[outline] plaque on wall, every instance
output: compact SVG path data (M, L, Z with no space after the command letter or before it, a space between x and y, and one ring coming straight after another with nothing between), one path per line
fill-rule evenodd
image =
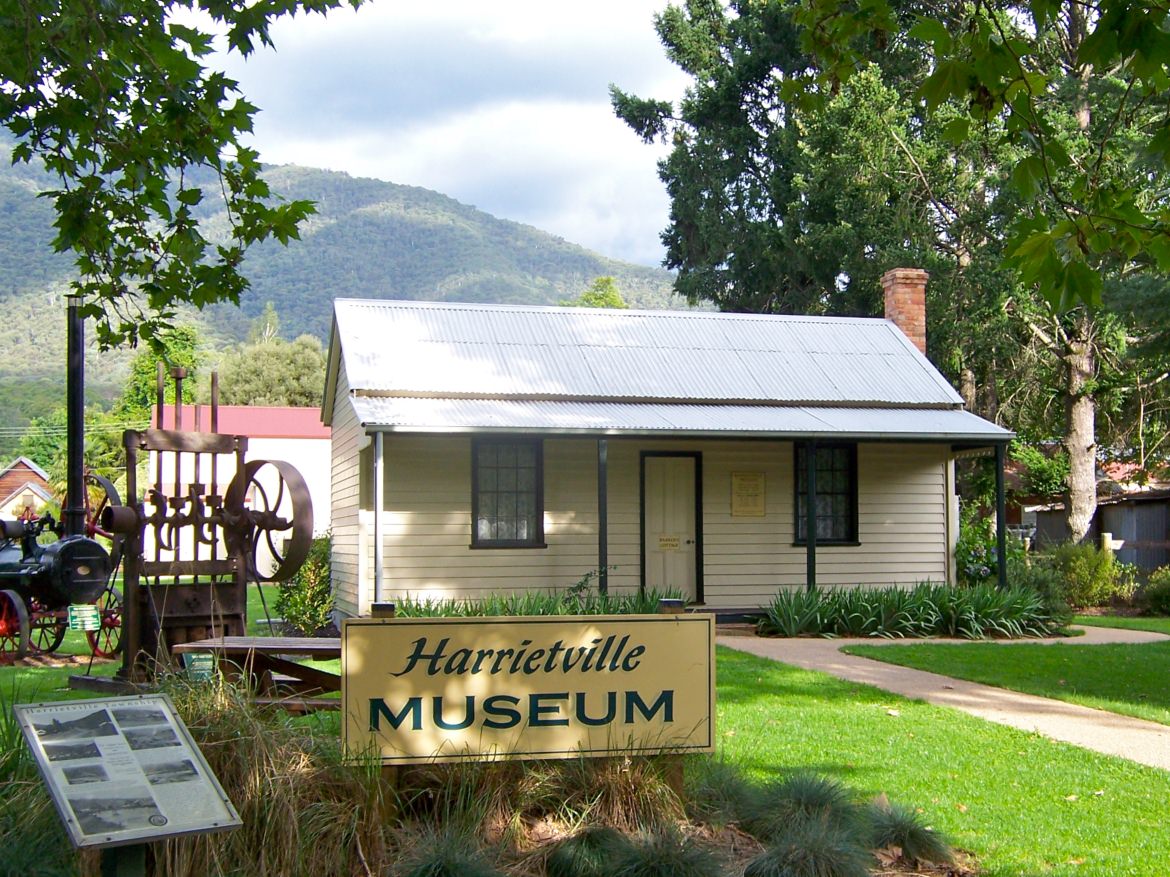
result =
M766 513L766 487L765 472L732 472L731 477L731 516L736 517L763 517Z

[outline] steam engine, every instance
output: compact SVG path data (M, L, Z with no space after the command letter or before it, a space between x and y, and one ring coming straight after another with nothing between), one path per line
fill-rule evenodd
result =
M0 520L0 533L4 540L0 545L0 587L14 591L27 601L34 600L46 608L55 609L78 603L93 603L105 588L112 572L110 556L98 542L83 536L68 536L47 545L38 545L38 536L55 528L52 516L46 515L34 521Z

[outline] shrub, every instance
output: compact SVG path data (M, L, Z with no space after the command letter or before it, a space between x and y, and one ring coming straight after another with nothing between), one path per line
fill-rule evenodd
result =
M960 515L960 531L955 550L956 570L959 584L969 586L996 582L998 578L998 547L995 532L990 519L980 516L977 508L965 508ZM1024 545L1019 538L1009 533L1006 540L1006 552L1009 563L1014 558L1024 557Z
M1009 558L1008 581L1012 587L1032 590L1039 596L1046 611L1062 626L1067 625L1073 614L1065 597L1064 578L1047 559L1044 555L1033 555L1017 558Z
M1063 597L1068 604L1075 608L1092 607L1104 605L1115 599L1127 600L1132 596L1136 582L1132 569L1116 561L1113 552L1087 543L1065 543L1047 552L1047 561L1063 580Z
M307 558L298 572L288 581L279 583L275 609L285 622L302 634L312 636L329 627L332 623L333 599L331 580L331 536L327 534L313 539Z
M1162 566L1152 572L1146 584L1137 595L1137 601L1143 613L1150 615L1170 615L1170 566Z

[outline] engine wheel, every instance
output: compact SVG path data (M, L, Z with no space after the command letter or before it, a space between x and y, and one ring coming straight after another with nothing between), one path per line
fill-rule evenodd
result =
M52 653L61 645L68 629L68 622L61 617L62 613L45 609L38 601L32 600L30 607L30 635L29 648L31 653L35 654L39 653L44 654Z
M119 590L110 584L95 603L100 613L101 625L98 630L86 631L86 636L94 656L100 658L113 658L122 650L122 596Z
M9 590L0 590L0 662L11 663L24 657L28 653L29 639L29 616L23 600L16 592Z
M121 559L124 540L124 536L108 531L101 526L101 516L107 507L123 505L120 496L112 482L97 473L87 472L85 476L86 497L85 508L85 535L91 538L97 538L107 543L111 564L111 569L116 571Z
M305 480L294 467L282 461L255 460L247 463L243 473L237 473L225 495L225 507L242 511L245 525L243 529L250 578L260 581L286 581L298 571L308 554L312 540L313 519L311 498Z

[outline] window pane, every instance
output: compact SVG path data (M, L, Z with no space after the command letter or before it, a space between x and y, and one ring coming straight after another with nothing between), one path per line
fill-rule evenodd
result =
M517 486L517 474L515 468L501 468L497 470L497 489L502 492L505 491L515 491Z
M480 540L489 540L493 538L492 525L491 520L481 514L477 522L477 535Z
M478 457L478 463L481 467L486 466L495 466L497 461L497 446L493 444L487 444L479 447L477 455Z
M496 490L497 484L497 469L481 466L478 471L479 487L480 491L492 491Z

